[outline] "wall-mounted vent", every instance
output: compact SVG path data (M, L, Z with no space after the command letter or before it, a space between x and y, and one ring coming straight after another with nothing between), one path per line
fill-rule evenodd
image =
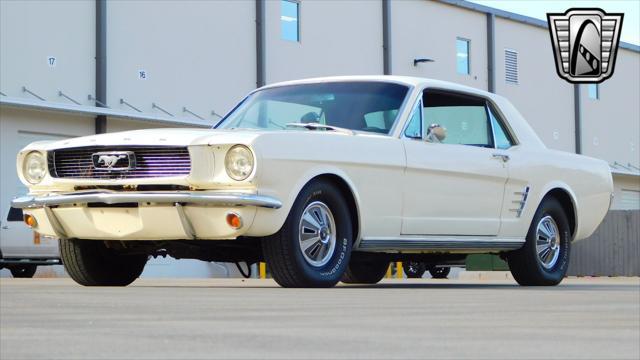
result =
M505 79L507 83L518 84L518 55L517 51L505 49Z

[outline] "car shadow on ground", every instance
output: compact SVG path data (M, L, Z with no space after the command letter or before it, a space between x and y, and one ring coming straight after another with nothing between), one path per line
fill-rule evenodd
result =
M352 290L356 289L361 290L378 290L382 289L387 290L401 290L414 289L437 290L445 289L476 290L498 289L507 290L519 289L522 291L539 291L543 290L562 291L592 291L613 290L620 290L639 291L640 284L615 284L599 283L595 284L585 283L562 283L556 286L521 286L516 283L455 283L451 282L441 283L426 282L424 283L415 282L409 283L397 283L382 283L370 285L348 284L339 283L337 286L330 288L310 288L304 290L331 290L335 291ZM266 284L258 285L247 283L240 283L232 285L226 284L208 284L204 282L198 285L180 285L179 283L167 284L147 284L143 283L133 284L134 287L143 288L183 288L236 289L240 288L253 289L272 289L276 288L286 290L290 290L286 288L282 288L274 282Z

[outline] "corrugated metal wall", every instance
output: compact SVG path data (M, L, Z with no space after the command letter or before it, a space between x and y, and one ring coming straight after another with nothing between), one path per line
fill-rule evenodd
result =
M571 250L571 261L567 275L590 276L640 276L640 210L613 210L608 213L603 222L593 235L589 238L575 243Z

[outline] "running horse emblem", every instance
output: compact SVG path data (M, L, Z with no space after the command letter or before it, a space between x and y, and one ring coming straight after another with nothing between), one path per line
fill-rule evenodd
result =
M119 152L101 152L92 154L92 159L93 165L95 169L118 170L129 170L135 167L135 156L133 152L127 151L121 151ZM126 159L126 162L121 160Z
M98 164L104 164L104 166L110 169L121 159L126 158L126 155L101 155L98 160Z

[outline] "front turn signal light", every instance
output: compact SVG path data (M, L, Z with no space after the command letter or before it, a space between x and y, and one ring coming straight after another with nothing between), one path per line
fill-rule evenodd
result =
M238 214L234 213L228 213L226 216L226 221L229 226L234 229L240 229L242 226L242 220L240 216Z
M37 222L34 216L27 214L28 215L24 215L24 220L25 224L31 228L33 228L37 227Z

